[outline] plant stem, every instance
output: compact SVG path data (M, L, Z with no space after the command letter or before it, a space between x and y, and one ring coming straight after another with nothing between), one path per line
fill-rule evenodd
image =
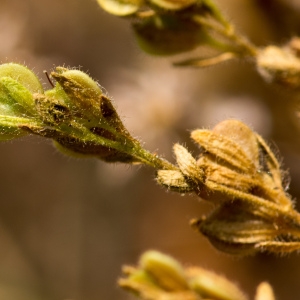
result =
M136 150L136 154L134 156L141 162L150 166L154 167L155 169L174 170L178 170L178 168L177 167L166 160L162 158L160 158L157 154L153 153L150 152L144 149L139 145Z
M235 45L241 49L238 54L244 54L252 56L256 56L258 51L256 46L254 45L250 42L244 37L236 33L234 27L229 23L225 23L228 25L224 26L224 22L222 22L223 27L213 22L211 22L206 18L203 17L199 15L195 15L194 17L193 15L193 20L197 23L207 27L208 28L218 33L224 37L228 39Z

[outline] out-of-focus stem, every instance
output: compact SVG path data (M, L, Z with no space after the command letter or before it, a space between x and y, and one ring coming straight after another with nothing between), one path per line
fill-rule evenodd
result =
M195 15L194 17L193 15L193 20L197 23L202 25L212 30L226 38L232 42L235 46L239 47L242 51L240 51L236 54L244 54L252 56L256 56L258 51L255 45L254 45L244 37L236 33L233 26L231 25L224 26L220 26L219 24L209 21L208 19L203 17L199 15Z

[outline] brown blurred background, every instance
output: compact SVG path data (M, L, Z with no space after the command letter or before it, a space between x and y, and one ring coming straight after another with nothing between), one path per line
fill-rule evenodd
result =
M225 275L241 286L252 299L258 282L266 280L272 284L278 299L299 299L300 255L294 254L280 258L270 255L259 255L239 259L221 253L214 249L205 238L193 231L188 224L190 218L202 216L210 207L195 197L166 192L154 183L154 169L114 164L110 165L94 159L73 159L60 154L49 142L34 136L0 144L0 300L59 300L134 299L118 288L116 282L123 264L134 264L142 252L148 249L157 249L172 255L188 265L196 264ZM142 139L149 150L156 151L173 161L171 149L174 142L185 143L197 156L197 150L189 140L189 131L196 128L209 127L228 117L235 117L244 121L265 137L283 158L284 168L289 170L292 178L290 192L294 198L300 198L300 131L295 112L299 94L265 82L256 72L252 64L245 62L229 62L223 65L203 70L172 68L171 63L175 59L151 57L141 52L137 47L128 22L106 14L98 6L95 0L54 0L50 1L32 0L0 0L0 61L25 63L36 71L49 89L43 70L51 71L57 65L74 66L88 72L106 88L131 132ZM285 42L300 31L300 1L268 0L218 0L219 4L240 30L259 46Z

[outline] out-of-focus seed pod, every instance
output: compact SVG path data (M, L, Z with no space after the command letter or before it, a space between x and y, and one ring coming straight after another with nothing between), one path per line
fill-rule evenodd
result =
M280 48L275 46L269 46L259 51L257 58L257 69L261 76L268 81L273 82L279 83L285 86L295 89L300 89L300 59L289 49Z
M150 18L142 21L133 25L133 27L139 46L147 53L155 55L172 55L192 50L194 49L206 40L206 34L200 26L186 19L179 18L175 15L168 14L163 16Z
M102 8L109 13L118 16L127 16L133 14L138 11L138 10L143 3L143 1L141 0L97 0L97 1Z

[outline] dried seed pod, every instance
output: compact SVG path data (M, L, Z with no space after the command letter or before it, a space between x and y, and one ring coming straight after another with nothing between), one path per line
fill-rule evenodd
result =
M243 203L243 200L237 200L232 203L223 203L208 216L201 219L192 221L191 225L209 238L210 242L217 248L222 251L232 254L243 255L252 254L260 250L255 246L261 242L272 241L282 233L276 229L276 225L260 216L256 216L254 210L248 205Z
M207 130L196 130L191 133L191 137L202 147L204 148L206 152L212 155L222 164L222 163L236 170L241 173L255 173L256 170L255 165L248 155L240 145L226 136L213 131Z
M186 179L180 171L172 170L159 170L156 175L156 179L159 184L164 186L173 191L179 192L180 193L184 193L193 191L194 188L188 183Z
M247 156L255 165L257 168L259 165L259 149L256 134L246 125L242 122L238 120L232 119L228 119L230 120L225 120L219 123L211 130L215 133L228 137L231 141L235 142L240 145L243 150Z
M260 74L264 78L268 81L279 83L288 87L296 89L300 89L300 59L289 49L285 48L281 48L274 46L269 46L258 51L257 60L257 69Z
M202 182L203 180L204 175L204 171L197 165L197 162L193 157L188 151L187 149L182 146L178 144L173 145L174 155L175 153L177 163L183 175L187 177L187 181L191 181L196 185Z

